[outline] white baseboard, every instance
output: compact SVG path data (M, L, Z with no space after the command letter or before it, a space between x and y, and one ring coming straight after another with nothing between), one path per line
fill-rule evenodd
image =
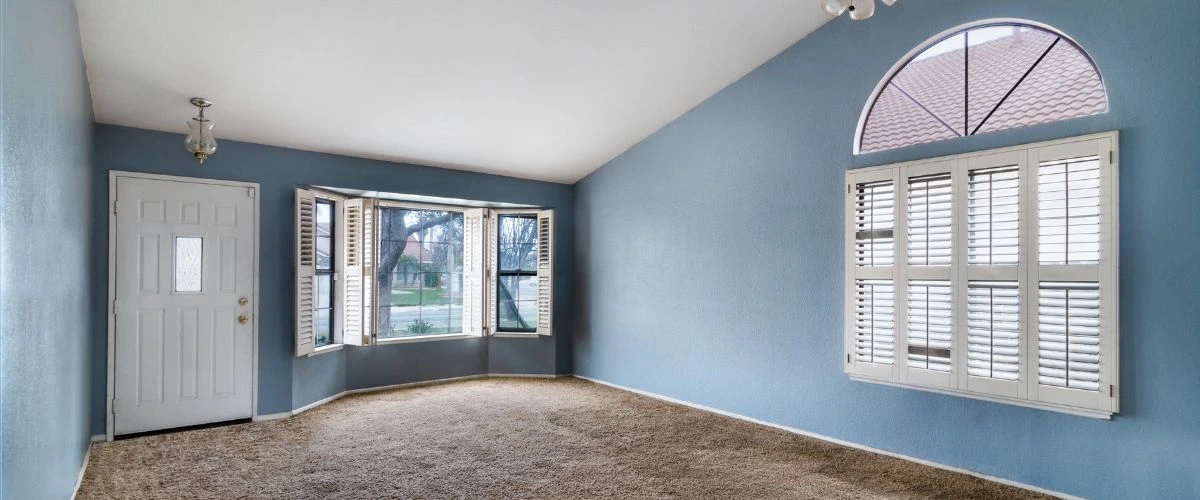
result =
M788 432L874 453L880 454L949 471L961 473L1002 484L1032 491L1065 499L1082 500L1082 498L1015 481L905 455L818 434L702 405L662 395L620 385L576 374L574 377L591 382L629 392L696 409L721 415L731 418L774 428Z
M71 500L75 499L79 491L83 481L90 458L90 454L93 443L97 442L97 436L92 436L84 455L82 464L78 475L77 480L71 495ZM99 435L99 441L105 441L105 436L103 435Z
M551 379L567 377L571 377L573 375L559 374L521 374L499 373L489 373L486 377L493 378L522 378L545 379Z

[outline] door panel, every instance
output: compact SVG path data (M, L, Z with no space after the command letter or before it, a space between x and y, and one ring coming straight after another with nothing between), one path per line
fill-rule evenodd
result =
M252 413L253 364L254 264L254 199L247 188L180 181L116 177L117 211L115 231L114 434L124 434L250 417Z

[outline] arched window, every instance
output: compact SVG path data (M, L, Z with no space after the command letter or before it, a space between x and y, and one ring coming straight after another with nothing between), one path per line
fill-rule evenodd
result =
M1073 40L1051 28L1022 21L982 21L943 33L920 46L894 67L876 89L860 120L854 146L856 154L874 152L982 133L1102 113L1108 110L1106 92L1101 77L1093 61Z

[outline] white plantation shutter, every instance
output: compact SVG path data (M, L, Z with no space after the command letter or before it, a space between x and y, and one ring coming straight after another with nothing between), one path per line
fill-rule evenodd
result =
M907 299L907 309L908 367L947 372L951 371L952 353L952 298L950 281L936 280L916 280L908 282Z
M907 207L907 264L911 266L950 266L952 259L952 193L951 174L947 172L938 174L910 178L908 182Z
M296 239L295 243L296 261L296 306L295 315L296 325L295 334L296 356L304 356L312 353L314 349L315 319L315 200L313 191L297 188L295 209L296 225Z
M890 280L858 280L855 285L854 336L854 355L856 360L860 362L890 365L894 363L895 352L894 309L895 288Z
M895 192L893 180L857 184L856 188L855 213L855 265L872 267L879 266L891 266L894 262L894 218Z
M486 322L487 328L485 334L495 334L498 329L498 305L497 301L498 279L497 271L498 267L498 213L494 210L488 210L484 224L487 229L484 235L486 252L485 289L484 301L486 305Z
M1011 282L972 282L968 284L967 317L968 324L967 337L968 352L967 371L970 376L1008 381L1018 381L1020 362L1020 319L1018 284Z
M1049 283L1041 283L1039 288L1038 335L1038 383L1045 385L1092 391L1100 390L1100 291L1097 283Z
M1036 231L1037 265L1030 268L1030 282L1037 282L1037 296L1030 299L1036 313L1036 346L1030 358L1038 371L1030 384L1031 398L1045 402L1114 412L1118 409L1115 387L1117 379L1116 224L1117 219L1115 149L1112 138L1101 138L1033 149L1030 156L1037 170L1036 203Z
M897 336L898 312L896 308L897 285L896 276L896 193L897 177L890 171L851 175L847 188L846 220L847 236L847 269L846 364L847 372L869 378L892 381L898 376L897 351L903 348Z
M342 255L343 296L340 302L343 308L342 315L342 343L349 345L364 345L369 342L369 333L364 334L364 327L371 321L367 318L364 294L366 289L364 279L367 275L365 264L366 245L365 240L365 219L369 201L361 199L350 199L343 202Z
M970 264L993 265L1016 265L1019 260L1019 234L1020 206L1019 165L1013 165L972 170L968 177L968 258Z
M537 304L538 316L536 330L539 335L553 335L553 329L553 231L553 210L542 210L537 213L537 287Z
M1118 412L1118 208L1116 132L1087 136L847 172L845 239L845 368L852 378L1103 418ZM903 196L896 199L894 186L904 186Z
M482 335L485 328L484 310L485 306L484 297L484 261L485 257L484 240L484 209L469 209L464 211L463 242L463 288L462 297L463 307L462 317L464 333L470 335Z

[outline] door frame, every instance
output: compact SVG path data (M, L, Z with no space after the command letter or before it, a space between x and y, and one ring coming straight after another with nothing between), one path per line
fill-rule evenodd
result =
M251 419L258 419L258 404L259 318L259 270L260 208L259 197L260 183L177 176L136 172L111 170L109 174L109 195L106 210L108 214L108 263L107 278L108 286L107 309L107 368L106 423L105 440L111 442L114 438L114 425L113 402L115 395L115 321L114 306L116 290L116 216L114 209L117 193L117 183L119 178L127 178L168 181L247 188L252 199L253 247L252 305L251 310L252 325L251 382Z

